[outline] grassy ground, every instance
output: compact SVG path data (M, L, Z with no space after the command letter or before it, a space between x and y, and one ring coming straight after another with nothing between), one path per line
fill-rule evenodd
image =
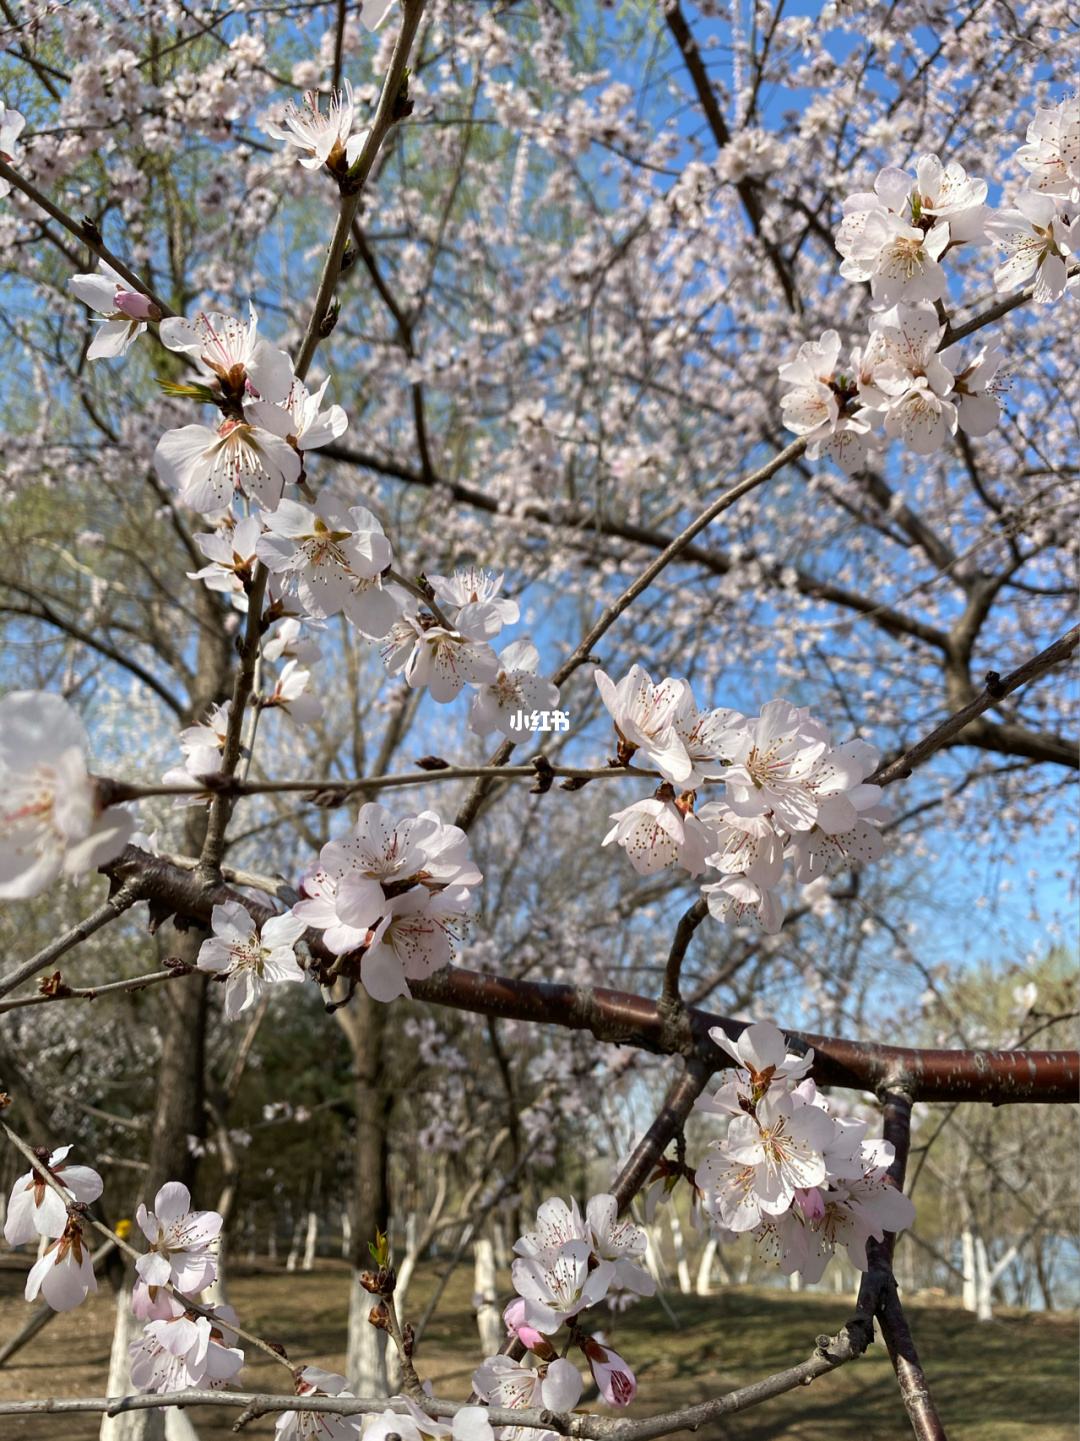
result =
M1074 1318L1008 1315L982 1327L960 1310L940 1305L908 1305L912 1328L953 1441L1077 1441L1076 1323ZM849 1313L847 1302L815 1296L737 1287L707 1300L670 1296L678 1327L656 1301L644 1303L615 1318L607 1334L637 1369L642 1399L637 1414L708 1398L807 1357L816 1334L836 1331ZM696 1434L705 1441L905 1441L910 1436L884 1349L878 1345L864 1358L813 1384ZM250 1329L286 1343L292 1358L343 1370L342 1344L347 1308L347 1273L342 1265L324 1261L310 1274L237 1264L230 1277L230 1299ZM103 1394L114 1310L106 1290L77 1310L57 1319L0 1372L0 1398ZM478 1353L471 1307L471 1277L464 1269L454 1277L417 1356L419 1372L448 1394L465 1396ZM90 1441L97 1436L97 1417L0 1418L3 1441ZM0 1271L0 1342L15 1332L29 1313L20 1296L24 1271L9 1257ZM225 1441L236 1413L207 1410L191 1414L203 1440ZM245 1389L280 1389L281 1369L257 1359L241 1373ZM435 1268L425 1268L416 1279L406 1310L417 1315L435 1279ZM241 1433L254 1438L272 1435L273 1421L264 1418Z

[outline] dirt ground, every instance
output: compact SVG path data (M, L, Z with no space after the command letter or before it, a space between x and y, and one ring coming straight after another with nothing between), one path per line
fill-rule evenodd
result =
M1076 1318L1008 1315L982 1326L953 1306L911 1304L912 1327L952 1441L1077 1441ZM843 1300L739 1287L705 1300L675 1294L667 1299L675 1320L654 1300L611 1319L606 1333L638 1371L641 1398L633 1411L642 1414L717 1395L802 1359L811 1352L815 1335L838 1329L850 1309ZM704 1441L906 1441L910 1436L884 1349L876 1345L867 1356L812 1385L696 1433ZM348 1291L348 1273L341 1263L320 1261L312 1273L286 1273L282 1267L236 1264L230 1273L229 1298L249 1330L284 1343L296 1362L342 1371ZM114 1311L111 1293L105 1288L76 1311L58 1317L0 1371L0 1399L104 1394ZM479 1355L471 1307L471 1274L465 1268L456 1273L416 1357L421 1375L447 1394L465 1396ZM61 1417L0 1417L0 1441L94 1441L100 1418L72 1415ZM0 1344L19 1329L29 1314L21 1295L26 1266L17 1257L0 1259ZM223 1441L237 1413L205 1409L190 1413L202 1441ZM246 1390L280 1389L279 1368L255 1355L239 1378ZM405 1310L415 1320L439 1272L430 1265L419 1272ZM273 1419L264 1418L245 1427L242 1434L254 1438L273 1435Z

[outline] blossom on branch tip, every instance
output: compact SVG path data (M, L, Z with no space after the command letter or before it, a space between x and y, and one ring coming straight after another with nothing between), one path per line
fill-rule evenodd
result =
M281 124L268 119L263 126L269 135L301 151L300 165L307 169L318 170L325 165L336 174L343 174L356 162L368 136L370 127L365 127L354 133L355 108L351 83L345 78L341 91L331 91L325 113L320 109L321 97L317 89L305 92L302 106L291 102L285 108Z
M11 691L0 702L0 900L28 899L44 890L62 875L79 875L101 866L121 852L135 829L134 817L121 807L101 807L99 789L85 767L89 744L86 731L72 707L59 695L37 691Z
M272 917L263 923L260 931L246 908L237 901L214 905L211 920L213 935L201 945L195 964L201 969L226 977L224 1010L227 1019L234 1019L255 1004L269 984L281 982L302 982L306 976L297 961L294 948L306 928L304 922L291 913Z
M71 1310L82 1302L89 1291L97 1289L90 1249L86 1243L81 1224L73 1217L68 1219L62 1235L47 1248L28 1273L23 1295L29 1303L40 1295L55 1312Z
M45 1180L38 1171L33 1169L16 1179L9 1197L3 1233L8 1244L15 1247L41 1237L58 1238L63 1235L68 1221L68 1208L63 1198ZM88 1166L66 1163L66 1158L72 1149L71 1145L64 1145L43 1158L43 1164L74 1203L89 1204L102 1194L103 1185L100 1175Z
M147 320L159 320L161 314L156 305L140 292L131 290L127 281L105 261L100 260L99 273L77 274L69 282L71 289L80 300L105 317L99 326L87 352L87 359L110 358L125 354L131 345L147 328Z

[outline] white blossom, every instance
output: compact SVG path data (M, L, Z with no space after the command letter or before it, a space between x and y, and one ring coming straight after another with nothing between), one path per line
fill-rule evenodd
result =
M320 108L320 94L314 90L305 92L301 106L291 102L285 107L282 124L268 119L264 124L267 134L301 151L300 164L306 169L317 170L326 164L333 169L348 169L358 158L368 134L367 126L354 134L355 109L351 84L346 78L341 91L331 91L325 113Z
M259 701L263 709L281 709L297 724L309 724L321 717L323 710L322 703L309 688L312 679L311 672L300 667L297 660L293 659L288 661L276 679L272 690Z
M160 339L167 349L192 356L201 374L218 383L232 398L249 398L253 389L256 394L287 394L292 380L292 366L288 356L257 334L258 318L254 306L249 304L249 318L246 324L233 315L220 312L199 312L191 321L181 316L162 319L159 328Z
M469 710L469 729L482 736L495 729L512 738L516 733L511 723L518 711L554 710L559 704L559 690L554 684L537 674L541 660L536 646L527 638L510 643L499 655L499 669L493 681L477 687Z
M190 1208L190 1191L180 1182L167 1182L157 1191L152 1212L141 1201L136 1212L136 1221L150 1245L150 1250L139 1256L135 1263L138 1274L148 1285L162 1286L170 1282L184 1294L194 1295L210 1284L216 1276L216 1266L208 1248L220 1233L223 1222L221 1215L214 1211L192 1212Z
M676 717L685 700L686 682L669 679L655 686L648 673L639 665L635 665L617 685L600 669L593 674L602 699L625 746L627 761L639 748L649 764L676 786L684 785L692 773L693 765L685 745L676 728Z
M1080 197L1080 95L1074 94L1066 97L1055 106L1039 108L1026 133L1027 144L1017 151L1016 160L1030 175L1029 185L1032 190L1076 200Z
M986 225L991 239L1008 257L994 273L995 288L1000 292L1012 291L1034 280L1033 299L1037 304L1048 304L1059 298L1065 289L1067 278L1065 252L1068 248L1067 232L1051 195L1028 190L1016 195L1013 208L996 212Z
M249 609L245 582L249 581L256 557L256 546L263 529L258 517L244 517L234 523L209 532L196 533L193 537L195 543L210 563L197 571L185 573L189 579L201 580L209 590L228 595L233 606L243 614Z
M640 874L649 875L676 864L694 876L704 872L706 855L712 847L712 834L690 810L685 810L671 797L666 798L658 793L655 797L642 799L609 817L615 824L601 842L604 846L615 843L624 849L634 869Z
M160 319L160 310L144 294L130 288L129 283L105 261L100 260L97 273L75 275L68 283L77 297L104 317L87 351L87 359L122 356L147 328L147 319Z
M4 1227L4 1238L13 1247L35 1240L39 1236L58 1238L62 1236L68 1223L68 1208L62 1196L45 1181L38 1171L30 1170L15 1181L9 1197ZM42 1163L74 1203L90 1204L101 1195L103 1187L100 1175L88 1166L65 1163L72 1146L66 1144L42 1158Z
M82 1228L76 1219L72 1218L67 1221L63 1234L47 1248L28 1273L24 1291L27 1302L35 1301L39 1295L56 1311L67 1311L80 1304L90 1290L97 1291L90 1249L86 1243Z
M289 499L282 500L274 511L263 516L265 531L255 549L261 561L295 591L307 614L324 619L340 612L351 599L354 579L374 580L392 563L392 549L377 519L363 506L348 507L331 492L322 492L314 508ZM391 621L397 604L387 599Z
M237 491L241 491L267 510L273 510L281 500L285 486L297 482L301 472L300 456L283 435L232 416L214 427L194 423L164 432L154 451L154 469L163 483L175 489L182 504L203 513L220 511L230 505Z
M418 689L426 687L436 702L448 703L458 695L465 684L482 685L495 683L499 670L498 658L487 643L441 625L425 610L420 610L416 601L410 596L403 611L394 623L382 646L382 656L389 674L401 673L409 686Z
M18 151L18 139L25 126L25 117L18 111L7 106L0 97L0 159L12 166L16 166L20 158ZM11 185L6 179L0 178L0 200L10 193Z
M303 921L292 914L277 915L267 920L259 930L248 910L237 901L214 905L211 918L212 936L202 943L196 961L200 969L227 977L224 1008L227 1019L234 1019L256 1003L268 984L304 981L304 973L297 961L294 948L306 928Z
M98 790L85 765L89 744L85 729L72 707L59 695L36 691L11 691L0 700L0 791L2 795L0 846L0 900L27 899L42 892L63 874L77 876L106 863L121 852L135 830L132 814L118 807L101 808Z

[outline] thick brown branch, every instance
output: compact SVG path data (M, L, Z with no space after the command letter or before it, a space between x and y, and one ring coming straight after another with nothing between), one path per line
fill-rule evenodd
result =
M564 983L525 981L449 967L430 978L411 983L414 998L471 1012L589 1031L599 1039L662 1054L696 1055L714 1071L729 1062L708 1037L709 1027L720 1026L733 1038L745 1028L745 1024L695 1009L666 1017L654 1000L604 988L577 987ZM1074 1101L1080 1073L1080 1056L1074 1051L1050 1052L919 1050L791 1032L792 1038L816 1049L814 1074L819 1083L871 1091L898 1074L907 1078L906 1090L921 1100ZM130 847L104 870L118 883L129 883L140 898L158 902L196 920L208 922L214 903L239 900L260 925L275 912L225 886L203 887L193 872L181 870L136 848ZM317 932L308 932L307 943L316 957L330 963Z

